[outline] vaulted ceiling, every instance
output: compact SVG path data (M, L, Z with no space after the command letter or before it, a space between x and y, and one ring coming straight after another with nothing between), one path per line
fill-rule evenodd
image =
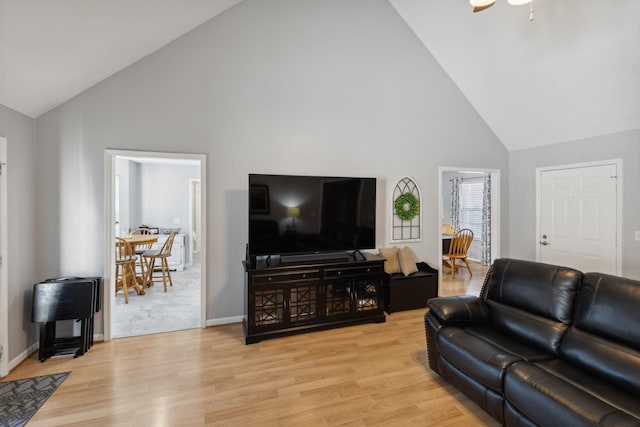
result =
M188 32L242 0L0 0L0 104L35 118Z
M492 130L510 151L640 128L640 0L534 0L534 21L529 21L529 6L511 6L500 0L490 9L474 15L467 0L388 0L393 7L457 85ZM243 0L0 0L0 104L35 118L217 15Z
M534 0L534 21L529 21L529 5L511 6L504 0L498 0L494 6L475 15L467 0L389 0L461 90L489 126L508 149L513 150L579 139L640 128L640 0Z

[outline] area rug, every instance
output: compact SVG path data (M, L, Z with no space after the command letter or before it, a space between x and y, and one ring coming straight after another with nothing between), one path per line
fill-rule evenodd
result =
M65 372L56 374L35 377L5 382L0 382L0 427L15 427L24 426L36 412L56 390L71 372Z

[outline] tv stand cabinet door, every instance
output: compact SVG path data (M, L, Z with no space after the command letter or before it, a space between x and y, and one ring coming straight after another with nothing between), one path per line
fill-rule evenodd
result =
M326 288L325 309L325 316L329 318L346 317L364 317L374 314L383 314L382 282L383 264L370 265L353 267L329 268L325 269L325 284Z
M257 331L271 330L280 328L284 326L286 318L285 313L286 304L285 299L285 292L286 288L282 286L258 286L250 287L249 294L248 328L250 333Z
M288 285L285 295L285 301L286 309L285 314L287 326L293 326L317 323L319 319L320 311L319 307L321 284L318 281L314 282L305 282Z
M366 316L375 313L383 313L383 294L382 279L380 275L365 275L355 279L354 284L354 294L355 310L356 316Z
M325 281L323 288L323 319L329 320L349 319L353 317L353 296L352 292L353 284L353 279L349 278L339 279L333 278Z
M320 274L318 270L310 269L287 272L249 273L248 329L250 333L255 332L286 328L303 324L317 322L319 314L318 306L320 283Z

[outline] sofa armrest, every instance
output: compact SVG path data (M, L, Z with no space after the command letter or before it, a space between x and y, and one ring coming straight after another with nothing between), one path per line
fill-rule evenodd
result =
M431 313L441 322L446 325L448 324L478 322L484 322L489 320L489 307L485 301L473 295L461 295L463 296L442 297L430 299L427 305Z

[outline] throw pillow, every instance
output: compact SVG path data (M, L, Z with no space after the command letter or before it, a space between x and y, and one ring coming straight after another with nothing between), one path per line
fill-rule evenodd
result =
M398 251L398 255L400 267L403 274L407 276L418 271L416 261L416 257L412 249L408 247L404 247Z
M398 248L394 246L390 248L379 248L379 255L385 258L384 267L385 273L389 274L400 273L401 269L398 256Z

